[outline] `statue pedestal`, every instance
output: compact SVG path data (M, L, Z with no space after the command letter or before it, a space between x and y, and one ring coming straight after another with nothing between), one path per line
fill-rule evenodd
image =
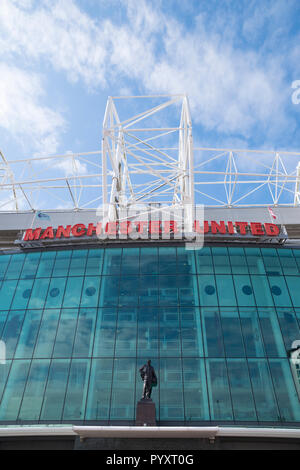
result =
M153 399L148 399L144 398L146 399L142 399L137 403L136 414L136 426L156 426L156 416L155 403L151 400Z

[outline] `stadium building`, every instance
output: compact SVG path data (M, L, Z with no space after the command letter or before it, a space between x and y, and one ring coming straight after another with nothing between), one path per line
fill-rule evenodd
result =
M264 448L300 449L300 210L298 196L300 154L207 149L198 149L202 158L195 159L187 97L170 97L129 119L118 118L115 99L109 98L104 120L101 151L9 162L3 158L1 173L2 202L0 218L0 449L40 448L155 449L227 449ZM151 395L156 408L156 426L136 426L136 408L144 387L138 370L149 358L159 380ZM181 111L179 125L148 127L147 119L174 105ZM177 149L153 141L179 134ZM42 177L26 174L35 166L44 172ZM58 177L61 168L72 168L73 172ZM43 193L51 194L45 207ZM55 197L61 199L60 207L56 209ZM287 168L285 157L294 167ZM142 121L144 128L135 127Z

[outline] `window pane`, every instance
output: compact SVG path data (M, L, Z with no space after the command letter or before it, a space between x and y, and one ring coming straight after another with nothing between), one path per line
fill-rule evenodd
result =
M277 408L276 401L266 360L253 359L249 359L248 363L255 403L259 421L278 421L279 417L279 413Z
M194 274L196 273L195 260L195 255L193 250L188 250L184 248L186 247L177 247L177 272L180 273L185 273Z
M249 273L254 274L265 274L265 269L261 253L259 248L245 248L245 252L247 260L248 265Z
M285 307L291 306L291 302L290 298L285 281L283 276L277 276L275 277L269 276L269 280L270 288L273 298L274 303L276 306L280 306Z
M141 248L140 261L140 272L144 274L157 274L158 272L158 248L154 247L144 247L146 248Z
M66 251L58 251L56 257L52 274L53 278L54 277L66 276L68 273L70 261L72 253L72 252L73 251L70 250Z
M86 420L108 420L109 416L110 401L111 395L112 374L113 366L113 358L102 358L100 359L94 359L92 362L91 373L88 392L86 415Z
M26 256L22 270L20 277L22 279L29 279L34 278L36 273L39 261L41 254L40 252L36 253L28 253Z
M56 252L54 251L46 251L42 253L39 263L36 275L36 277L48 277L51 275L55 260L56 256Z
M78 310L76 309L62 309L60 317L56 336L54 349L53 353L53 357L71 357L72 353L73 343L77 320Z
M77 360L72 361L69 375L68 384L64 408L63 417L64 420L84 420L85 404L88 384L89 372L89 367L90 363L86 360Z
M61 420L64 402L66 387L68 378L69 368L69 360L61 359L54 359L51 364L46 388L44 398L41 416L41 420L49 421L52 420Z
M19 409L21 402L26 381L30 363L30 361L19 360L21 361L13 361L8 380L5 389L1 402L0 411L0 419L5 421L16 420L18 415Z
M5 342L6 348L6 358L12 358L14 354L21 330L24 316L24 311L15 311L11 310L9 313L4 329L2 336L2 340Z
M91 249L89 250L88 251L88 255L85 274L88 275L100 275L102 271L102 266L104 254L104 250L102 249Z
M119 287L120 279L119 277L109 276L104 276L102 277L101 286L101 290L99 300L99 305L104 307L108 306L107 307L111 306L118 305L119 293Z
M286 276L285 279L287 283L292 302L294 307L300 307L300 295L299 282L299 278L294 276Z
M180 312L181 315L180 320L181 329L182 351L182 356L203 356L203 350L202 331L201 324L200 313L198 308L185 308L181 307Z
M233 276L235 287L237 301L239 306L254 306L255 304L252 285L251 284L250 277L247 275L236 275L234 276Z
M288 360L287 359L281 360L275 359L271 359L269 363L275 391L282 421L300 421L300 412L299 399L297 394L295 388Z
M31 365L25 390L21 408L20 410L19 419L24 421L29 420L39 420L40 414L41 409L43 401L43 397L47 379L50 361L51 360L34 360Z
M198 275L199 294L200 304L200 305L205 306L217 306L218 304L216 285L215 281L215 277L212 275L201 275Z
M34 357L39 358L48 358L52 356L52 353L57 327L60 311L58 310L46 310L44 311L39 331L35 349L34 353Z
M160 274L175 274L176 272L177 267L176 254L176 248L174 247L159 247L159 270Z
M197 269L198 274L213 274L214 271L212 258L211 251L210 247L203 247L199 250L196 250L196 254L195 252L196 257Z
M95 335L94 356L112 356L114 353L115 340L116 328L116 322L117 316L116 309L110 308L103 308L98 310L98 314Z
M20 280L16 288L14 297L12 303L11 308L16 309L25 309L27 306L31 293L31 289L33 284L33 280Z
M96 321L97 309L91 308L81 308L79 314L74 344L74 347L72 355L75 357L86 357L91 356L92 352L92 348L94 336L94 332L95 326Z
M166 308L164 309L160 309L159 324L160 346L160 356L180 356L181 351L180 334L179 317L179 313L177 308Z
M229 247L228 250L231 265L232 271L235 274L246 274L248 273L248 269L244 248L234 247Z
M80 276L84 275L87 255L87 250L73 250L70 262L69 272L68 276Z
M264 276L260 276L252 275L251 278L255 298L257 306L263 307L274 306L272 298L268 281L266 277Z
M32 357L38 331L41 319L42 310L27 310L24 320L17 347L15 355L16 358L30 358Z
M232 420L233 416L231 403L229 389L226 366L224 360L220 359L211 359L207 361L207 376L209 399L210 403L211 417L212 420Z
M104 257L103 274L108 275L120 275L120 268L122 249L120 248L106 248Z
M5 310L6 309L8 310L10 307L12 299L14 295L16 286L18 281L16 280L11 280L9 281L4 281L1 283L0 292L0 301L1 309Z
M224 343L225 348L225 352L228 357L240 357L245 356L243 341L241 330L240 322L237 310L228 308L220 308L220 312Z
M163 275L159 277L159 299L160 305L170 306L173 305L178 305L179 302L178 297L177 281L176 276L169 276Z
M260 324L257 313L256 309L250 308L240 308L240 314L241 324L244 342L246 352L246 356L251 357L261 357L265 356L264 348L263 343L262 336L260 328Z
M285 345L287 351L292 348L292 343L296 340L300 340L300 332L296 318L293 309L288 309L278 308L277 313L282 334Z
M75 278L69 277L71 278L68 278L65 290L64 298L63 303L63 307L68 308L74 307L78 307L80 303L81 297L82 286L83 282L83 278L81 277L73 277Z
M139 302L141 306L154 305L158 305L158 276L153 276L149 275L143 276L144 275L140 276L140 282L139 286L140 290Z
M0 280L4 279L6 271L7 268L11 258L11 255L4 255L0 256Z
M233 406L234 418L239 421L255 421L257 420L253 397L251 391L251 387L246 360L240 359L229 359L227 363L229 379L231 393Z
M194 275L185 275L177 275L177 282L179 298L179 303L183 306L192 306L199 305L198 291L197 282L197 277Z
M66 281L66 278L53 278L50 283L45 306L47 308L57 308L61 307L62 302L63 298Z
M281 332L276 313L274 309L258 309L259 317L266 353L268 357L286 357L286 352L285 347L283 341Z
M158 310L150 308L140 308L138 315L138 326L137 349L137 355L141 356L158 357L158 334Z
M139 248L123 248L122 254L121 275L125 276L130 275L139 274Z
M12 256L6 272L5 279L18 279L23 266L23 265L25 258L25 254L17 254Z
M227 248L225 247L213 247L211 248L213 257L214 269L216 274L222 274L231 273L231 269Z
M135 416L135 380L136 358L118 359L120 358L114 360L111 405L111 419L133 420Z
M277 252L283 272L286 275L297 275L299 274L299 270L296 261L294 257L293 252L291 249L278 249Z
M136 356L136 348L137 326L137 314L136 309L132 308L128 309L125 308L121 309L121 307L118 311L117 326L116 333L115 356Z
M273 275L278 275L282 274L282 271L278 256L277 255L277 250L272 248L261 248L261 251L266 271L267 274L272 276Z
M124 276L120 279L119 302L119 306L125 306L129 305L136 306L138 305L139 285L139 276Z
M202 308L203 326L203 335L204 341L205 355L211 357L224 357L224 352L223 337L218 309L210 308Z
M38 278L40 279L35 279L31 293L30 300L29 298L28 308L37 308L35 309L43 308L45 303L45 300L47 296L50 279L48 278Z
M208 399L206 387L206 381L204 361L203 359L193 358L185 358L183 361L184 397L185 405L185 418L187 421L200 420L209 420L209 414Z
M159 377L160 391L160 407L159 411L160 415L160 420L171 421L184 419L183 389L182 365L180 358L161 358L160 363ZM157 369L153 363L153 365L156 371Z
M236 299L233 282L232 277L233 276L225 275L219 275L217 276L216 277L216 282L218 294L219 302L220 306L232 306L236 305Z

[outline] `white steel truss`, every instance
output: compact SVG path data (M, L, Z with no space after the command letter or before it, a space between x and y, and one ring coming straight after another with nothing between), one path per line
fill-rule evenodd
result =
M156 96L108 97L103 123L101 149L92 152L72 153L7 161L0 151L0 211L78 210L103 210L103 215L112 221L118 220L122 211L140 204L152 209L162 206L181 210L189 227L192 222L194 207L201 204L214 207L268 206L300 206L300 152L205 148L193 145L191 115L187 95L157 95ZM134 111L131 117L128 110Z

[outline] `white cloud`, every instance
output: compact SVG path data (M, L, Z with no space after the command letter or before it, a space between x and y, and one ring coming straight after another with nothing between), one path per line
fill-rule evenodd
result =
M0 126L25 145L30 140L32 147L41 153L51 153L55 151L57 147L59 137L65 125L65 123L61 115L41 103L41 99L43 95L43 87L41 79L39 75L27 72L0 62Z

